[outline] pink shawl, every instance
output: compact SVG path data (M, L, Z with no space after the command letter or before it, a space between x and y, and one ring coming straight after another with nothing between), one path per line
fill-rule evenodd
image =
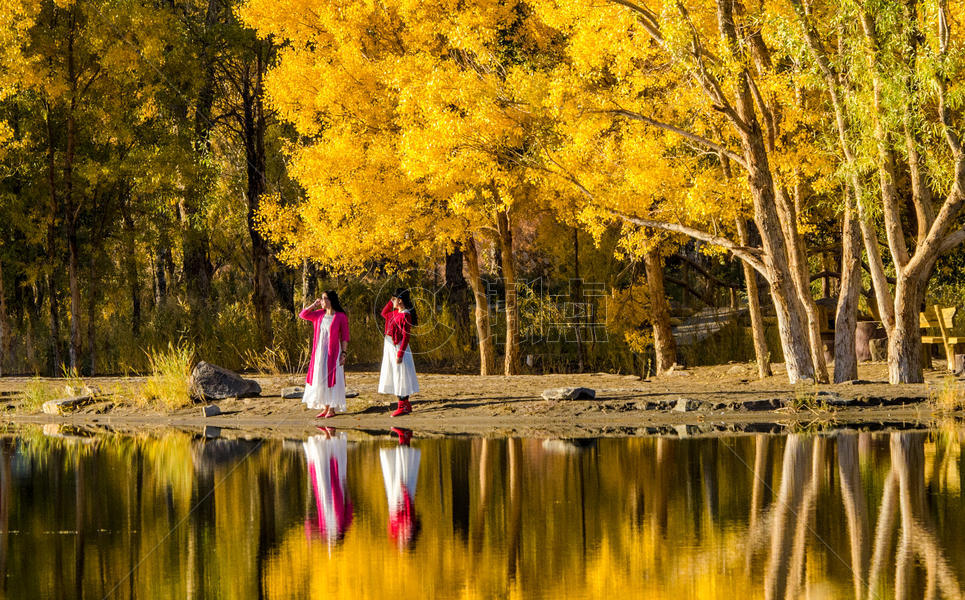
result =
M327 387L334 387L336 379L337 363L341 341L349 341L349 327L346 313L336 312L329 327L329 333L327 353ZM323 310L311 310L303 309L298 316L313 323L313 338L312 347L306 380L307 385L313 383L314 364L317 344L319 339L322 320L327 312Z

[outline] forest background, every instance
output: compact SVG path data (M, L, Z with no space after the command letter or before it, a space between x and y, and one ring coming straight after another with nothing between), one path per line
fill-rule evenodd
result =
M0 361L4 374L144 373L166 354L197 356L230 368L275 372L299 371L307 361L309 331L296 317L299 308L326 289L338 289L353 322L352 363L375 363L382 347L378 310L397 284L413 288L422 321L414 346L428 367L495 373L604 370L644 374L669 370L677 362L756 360L762 378L781 360L791 382L856 379L855 329L858 319L877 320L887 337L891 382L922 381L918 311L927 304L963 305L961 211L965 203L963 0L732 1L579 3L568 0L313 2L301 0L13 0L0 7ZM698 308L746 305L750 323L697 348L676 348L670 325ZM835 331L829 367L821 331Z

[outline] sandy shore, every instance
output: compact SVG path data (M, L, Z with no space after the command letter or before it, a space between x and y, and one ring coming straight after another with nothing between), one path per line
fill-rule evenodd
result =
M346 373L348 387L360 394L348 400L348 413L320 420L297 399L282 399L281 388L302 383L302 376L251 376L263 386L260 398L218 400L221 415L205 418L199 405L168 413L132 406L122 400L126 393L142 382L140 378L89 378L86 383L121 395L119 400L108 397L68 415L55 416L25 411L17 396L32 379L12 377L0 378L1 417L8 428L31 424L47 425L47 429L84 432L110 431L129 432L174 428L230 437L305 437L320 425L382 435L392 427L406 427L423 436L468 434L473 435L578 437L621 435L708 435L844 427L873 428L928 427L944 421L961 419L962 414L939 411L933 401L943 388L964 384L941 370L927 371L925 384L893 386L886 383L887 372L884 364L862 364L859 384L790 386L779 364L774 376L758 381L753 364L734 364L685 370L666 376L644 380L634 376L599 373L591 374L491 376L420 374L422 393L413 398L414 413L397 419L390 416L394 399L376 393L378 372L354 371ZM543 400L543 390L563 387L590 387L597 392L594 400Z

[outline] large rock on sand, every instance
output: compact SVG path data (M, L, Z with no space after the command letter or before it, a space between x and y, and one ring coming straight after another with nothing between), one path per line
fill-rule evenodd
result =
M224 368L202 361L194 367L191 375L193 388L199 397L210 399L240 398L258 396L261 392L261 388L257 381L246 379L235 373Z
M595 399L595 390L583 387L576 387L574 388L558 388L545 390L542 394L542 398L549 400L566 400Z

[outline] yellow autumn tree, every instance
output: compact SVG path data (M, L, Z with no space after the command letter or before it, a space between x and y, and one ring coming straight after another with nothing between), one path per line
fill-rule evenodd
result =
M761 274L771 287L789 380L826 379L819 313L810 291L808 262L801 229L803 213L817 196L811 186L816 174L828 169L814 149L813 123L823 126L822 113L812 97L801 95L793 69L770 58L783 39L763 27L770 9L766 4L747 8L728 0L666 4L615 1L586 6L562 0L532 2L541 19L568 40L565 64L554 76L551 107L558 107L566 143L589 141L581 131L583 123L607 118L611 127L624 120L637 124L631 144L650 145L655 154L669 157L676 146L687 146L710 186L734 187L725 177L726 170L744 181L742 194L706 194L706 187L685 170L669 174L661 169L643 173L646 188L659 188L667 178L684 178L683 187L692 189L701 213L720 209L716 198L745 196L762 241L759 249L734 240L732 216L701 222L682 210L664 212L646 200L621 207L612 200L601 202L599 209L618 213L639 225L675 232L724 248ZM662 200L659 206L673 207L673 198ZM676 157L667 163L674 170L681 159ZM576 179L586 180L590 174L578 173ZM586 188L600 193L590 182Z
M340 1L320 7L303 3L250 0L242 12L243 19L260 33L287 41L265 86L271 103L295 126L305 143L291 149L293 173L306 192L304 202L272 202L263 208L264 227L269 236L283 244L288 261L310 258L335 268L356 269L374 260L385 261L424 256L443 246L458 243L464 248L477 306L477 330L481 343L481 372L491 372L492 350L475 240L489 236L499 246L506 304L505 374L516 373L519 365L515 262L513 248L514 215L538 196L524 160L545 128L527 109L519 91L530 83L532 73L547 72L556 61L554 32L534 19L524 2L482 2L453 7L446 3L391 2L367 5Z

